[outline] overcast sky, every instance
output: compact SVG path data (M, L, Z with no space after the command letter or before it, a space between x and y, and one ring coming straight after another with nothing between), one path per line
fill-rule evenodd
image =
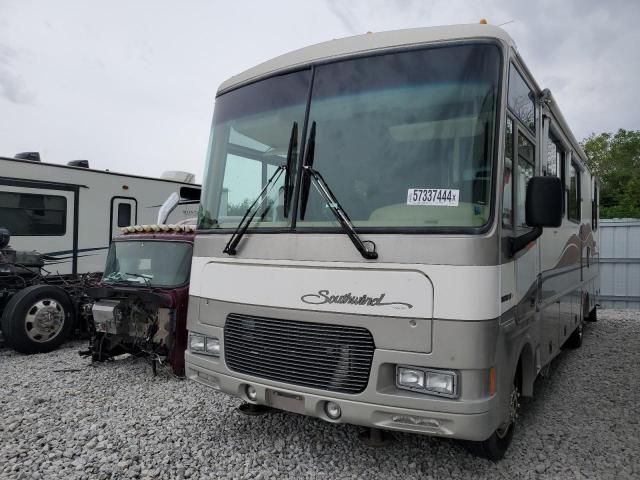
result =
M171 169L193 171L201 180L216 89L223 80L271 57L314 43L364 32L459 23L475 23L484 16L491 24L504 24L540 85L552 90L578 140L593 132L640 129L640 1L479 1L287 0L256 1L66 0L0 0L0 155L11 156L20 151L40 151L44 161L62 163L75 159L89 159L91 167L154 176Z

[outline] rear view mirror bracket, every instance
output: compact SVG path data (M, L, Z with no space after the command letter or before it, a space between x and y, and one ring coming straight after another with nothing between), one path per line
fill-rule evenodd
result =
M509 238L509 250L512 257L518 252L526 247L530 243L534 241L541 236L543 231L542 227L534 227L533 229L524 234L517 237L513 237Z

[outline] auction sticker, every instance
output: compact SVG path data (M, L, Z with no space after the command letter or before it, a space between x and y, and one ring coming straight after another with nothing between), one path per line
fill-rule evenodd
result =
M445 206L458 206L459 198L459 189L450 189L412 188L408 189L407 200L407 205L422 205Z

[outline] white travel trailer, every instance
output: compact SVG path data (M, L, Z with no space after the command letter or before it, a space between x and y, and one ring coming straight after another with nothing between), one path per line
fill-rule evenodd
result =
M320 418L370 427L463 439L474 452L497 461L511 442L521 396L533 396L535 378L565 346L580 346L584 319L594 320L598 285L598 186L585 165L585 157L549 91L540 89L505 30L483 24L414 29L361 35L304 48L263 63L224 82L218 90L191 274L186 373L189 378L257 406L264 405Z
M186 172L167 172L160 178L144 177L88 168L88 161L69 162L76 165L62 165L22 159L0 157L0 226L9 230L14 250L35 250L45 255L47 271L62 274L73 274L102 271L111 239L124 226L156 223L160 207L173 192L187 199L198 199L200 186L194 184L194 175ZM173 223L196 215L197 200L174 210L168 222Z

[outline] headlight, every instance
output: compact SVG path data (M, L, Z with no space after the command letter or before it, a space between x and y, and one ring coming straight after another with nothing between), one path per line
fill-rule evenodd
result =
M202 335L191 334L189 337L189 350L196 352L203 352L205 349L205 337Z
M219 338L206 336L205 335L195 334L189 334L189 350L195 353L199 353L214 356L220 356L220 342Z
M206 337L205 346L205 352L211 355L219 356L220 354L220 342L218 338L212 337Z
M396 385L398 388L429 394L451 398L457 397L458 379L458 375L455 371L432 369L408 366L396 366Z

